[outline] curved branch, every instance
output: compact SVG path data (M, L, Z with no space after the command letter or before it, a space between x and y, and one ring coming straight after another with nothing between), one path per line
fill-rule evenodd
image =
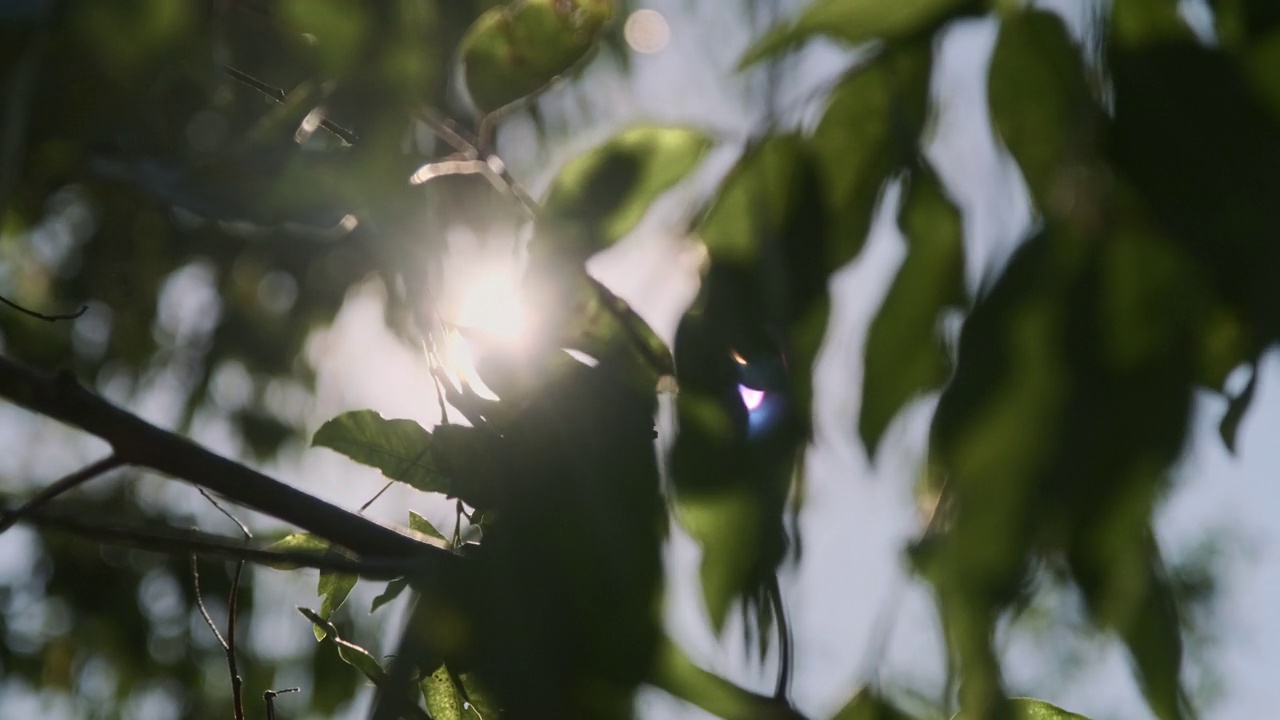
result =
M88 309L88 305L82 305L77 311L66 313L61 313L47 314L30 309L0 294L0 302L9 307L31 317L49 322L55 322L65 320L72 320L81 317Z
M0 356L0 397L106 440L123 463L145 467L215 492L232 501L291 524L362 555L416 559L427 572L449 574L440 581L455 577L463 560L447 550L331 504L206 449L185 438L152 425L83 388L70 374L47 375Z
M92 479L119 467L123 464L119 457L113 454L105 458L73 472L43 489L15 510L3 512L0 516L0 535L28 515L63 493L67 492Z

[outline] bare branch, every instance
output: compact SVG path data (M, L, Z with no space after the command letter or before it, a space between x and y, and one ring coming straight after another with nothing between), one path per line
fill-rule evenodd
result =
M88 305L83 305L76 311L69 313L46 314L28 308L0 295L0 302L7 306L31 317L49 322L55 322L65 320L72 320L81 317L88 309Z
M198 561L196 553L190 553L190 559L194 593L197 607L203 619L224 651L228 651L229 645L209 613L203 601L199 578Z
M267 713L267 720L275 720L274 703L274 698L280 695L291 693L300 692L301 688L296 687L277 690L268 690L263 692L263 699L266 705Z
M441 546L408 535L324 501L206 449L185 438L159 428L84 389L70 375L49 376L0 356L0 397L94 435L110 443L116 455L125 463L146 467L204 488L235 502L296 526L366 557L415 558L425 571L438 575L437 581L448 582L460 572L464 561Z
M40 508L51 500L98 476L121 466L123 462L117 455L113 454L66 476L43 489L13 512L5 512L0 519L0 533L4 532L32 512Z
M223 70L232 79L256 90L282 104L288 96L283 89L272 86L248 74L229 66L224 66ZM326 118L318 120L318 126L333 134L348 145L353 145L360 139L353 131L336 124Z

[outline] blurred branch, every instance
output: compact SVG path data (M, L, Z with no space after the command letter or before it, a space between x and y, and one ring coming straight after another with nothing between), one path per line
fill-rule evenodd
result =
M263 699L266 706L266 711L267 720L275 720L274 699L279 695L291 693L300 692L301 688L297 687L293 687L279 690L268 690L263 692Z
M53 322L65 320L72 320L81 317L88 309L88 305L83 305L76 311L69 313L45 314L25 307L1 295L0 296L0 302L7 306L31 317L49 322Z
M698 666L670 638L664 638L650 681L653 685L724 720L804 720L804 716L784 701L748 691Z
M12 512L4 512L0 519L0 533L4 532L26 516L40 508L54 498L92 479L121 466L123 460L113 454L105 458L78 470L49 485Z
M373 580L396 579L414 570L411 559L382 557L350 558L330 553L276 550L244 545L236 540L202 532L165 527L136 528L86 520L87 511L55 509L51 507L32 511L24 515L22 522L82 536L102 543L130 547L152 552L169 554L193 552L205 556L216 556L288 569L302 567L354 574Z
M108 442L122 463L146 467L206 489L238 503L291 524L359 554L376 557L415 559L426 572L442 575L435 580L448 583L461 568L462 559L439 546L415 538L324 501L206 449L181 436L155 426L88 391L66 372L52 377L0 356L0 397L96 436Z
M239 82L262 93L279 103L283 103L288 96L284 90L270 85L248 74L229 66L224 66L223 69L226 75ZM336 136L348 145L354 145L360 138L352 131L334 123L326 118L321 118L318 122L318 126Z

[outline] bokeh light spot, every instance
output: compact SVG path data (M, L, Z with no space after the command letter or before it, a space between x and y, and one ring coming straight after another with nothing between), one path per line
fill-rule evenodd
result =
M637 52L645 54L657 53L666 47L670 39L670 28L665 18L659 12L649 9L642 9L634 12L626 19L624 26L624 37L629 46Z

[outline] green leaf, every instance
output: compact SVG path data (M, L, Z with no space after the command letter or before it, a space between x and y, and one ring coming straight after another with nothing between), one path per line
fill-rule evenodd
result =
M719 634L734 602L754 583L758 563L753 550L760 540L763 509L749 493L731 491L683 498L678 507L681 524L704 550L699 571L704 602L713 629Z
M297 607L298 611L315 625L317 637L321 639L326 638L335 645L342 660L360 671L376 686L381 686L386 679L386 674L381 665L373 655L363 648L341 638L334 625L314 611L304 607Z
M313 552L318 554L323 553L329 549L330 545L328 541L310 533L292 533L278 541L267 546L268 550L287 552ZM281 570L293 570L302 566L291 563L271 563L271 567Z
M1256 365L1250 368L1250 377L1245 387L1240 393L1229 400L1228 408L1221 421L1219 427L1220 435L1229 452L1236 453L1236 440L1239 426L1253 399L1257 385L1258 371Z
M388 582L383 592L374 598L371 604L370 613L376 612L379 608L394 600L407 588L409 584L407 578L398 578Z
M748 50L738 65L743 68L775 56L815 36L825 36L854 45L878 39L892 41L929 34L953 16L976 4L968 0L902 0L893 2L882 0L815 0L794 20L771 30Z
M510 4L488 10L475 21L464 36L459 47L468 92L477 109L486 114L541 91L559 76L571 69L592 50L612 12L612 2L608 0L516 0Z
M906 257L882 305L871 324L866 341L862 402L858 427L869 458L874 459L881 436L902 406L915 396L939 387L947 377L949 364L938 338L939 315L948 307L961 304L964 299L964 253L961 215L931 170L923 165L912 175L901 207L900 223L908 244Z
M358 576L325 570L320 570L316 594L322 597L321 607L319 612L320 616L326 619L330 618L335 611L340 608L358 581ZM316 625L314 629L318 641L324 639L324 630L320 625Z
M828 273L838 269L854 258L863 246L885 181L897 169L915 160L927 113L928 89L932 63L929 44L916 44L886 50L867 64L854 69L831 93L825 113L812 138L813 151L819 163L831 225L825 260Z
M448 542L447 538L441 533L427 520L421 515L411 510L410 509L408 523L410 529L417 531L438 539Z
M1027 9L1004 18L991 62L988 89L992 121L1001 140L1018 163L1032 195L1042 211L1051 215L1066 215L1079 201L1071 186L1093 155L1101 126L1101 112L1093 98L1080 50L1057 14L1043 10Z
M890 704L885 698L865 688L860 691L833 716L830 720L912 720L911 716Z
M378 468L388 478L405 483L424 492L450 493L450 483L437 469L433 460L431 434L414 421L403 419L386 420L370 409L345 413L327 422L316 431L312 442L313 446L330 448L360 463Z
M663 637L650 682L674 696L692 704L716 717L732 720L802 720L802 716L784 701L751 693L696 665L683 650L668 638Z
M1064 710L1044 701L1028 698L1013 698L1008 701L1013 711L1013 720L1090 720L1084 716ZM968 716L963 712L956 715L952 720L967 720Z
M601 146L566 163L553 181L543 208L543 220L530 248L531 254L555 252L583 258L619 240L637 224L657 197L680 181L699 164L711 141L706 134L690 128L642 126L623 131Z

